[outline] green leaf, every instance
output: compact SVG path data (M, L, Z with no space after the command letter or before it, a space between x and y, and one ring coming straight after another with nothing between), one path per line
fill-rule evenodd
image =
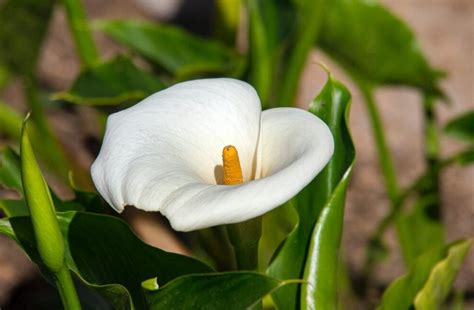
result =
M422 290L417 295L415 299L415 305L416 309L421 310L439 309L443 302L449 294L457 273L460 269L466 255L469 250L473 240L468 240L464 242L451 247L448 251L447 257L436 265L432 270L429 277Z
M54 99L64 100L72 103L86 105L115 105L130 101L138 101L157 91L162 90L165 86L160 79L155 76L136 67L130 59L123 56L119 56L108 62L102 63L86 69L78 77L69 91L58 93L53 96Z
M145 280L156 277L160 286L164 285L177 277L193 273L203 273L212 271L210 267L192 258L176 254L166 252L143 243L131 230L126 223L116 217L80 212L57 213L61 229L66 241L66 262L69 268L88 286L97 291L111 302L115 308L124 309L130 309L130 302L137 309L146 309L145 293L142 289L141 284ZM0 221L0 231L16 239L32 260L41 266L31 224L29 217L14 217L9 219L11 226L10 231L5 219Z
M459 267L458 265L466 253L471 243L471 240L461 240L440 249L432 250L420 256L412 266L407 274L398 278L388 287L383 296L378 309L409 309L414 302L420 292L424 291L423 295L431 291L434 287L438 285L443 288L438 292L444 293L447 288L452 283L448 283ZM443 296L430 296L437 299ZM421 302L424 297L420 297ZM427 281L430 281L429 285Z
M317 45L338 62L351 74L357 78L369 81L375 84L400 84L417 87L429 93L440 94L438 83L440 73L432 69L427 62L411 29L399 18L394 15L376 0L334 0L324 14L325 17Z
M304 279L308 280L308 284L304 286L301 295L301 302L302 308L325 309L333 309L337 308L338 300L338 269L339 265L338 258L343 226L344 210L346 193L353 165L351 165L332 194L320 215L316 226L313 232L308 256L306 261Z
M20 157L13 150L9 148L5 148L0 155L0 185L7 188L16 190L21 196L23 192L21 178L20 165Z
M471 110L460 115L449 121L444 129L447 134L455 138L461 139L470 142L474 142L474 110Z
M119 20L111 21L102 21L96 24L97 28L104 32L115 40L123 44L142 55L157 65L163 68L177 77L178 79L205 74L223 74L235 76L240 74L242 67L242 58L236 54L233 50L222 45L220 43L196 37L178 28L172 26L152 23L143 21Z
M411 211L400 214L396 220L396 226L401 248L406 266L411 266L418 256L434 248L440 248L444 243L444 229L442 223L440 223L439 219L433 217L430 213L430 206L437 202L438 198L432 195L428 195L419 198Z
M320 95L316 98L309 110L327 123L333 134L335 142L335 151L333 157L326 167L295 199L295 205L299 218L299 222L287 239L268 269L269 275L279 279L301 278L305 274L309 279L314 279L314 272L329 282L325 284L316 279L313 285L326 287L328 294L326 301L330 302L334 296L336 288L335 280L338 274L332 273L337 267L337 256L332 256L329 262L326 261L329 257L322 253L318 253L315 247L318 242L323 244L329 255L335 255L338 250L343 217L343 204L346 182L353 163L355 154L347 123L350 97L349 91L329 74L328 80ZM280 309L294 309L299 301L297 288L291 287L284 287L271 296ZM316 270L305 272L305 265L315 266ZM310 292L302 292L305 299L310 297ZM314 253L309 252L310 245ZM323 263L328 263L324 268ZM309 257L308 261L304 260Z
M190 275L181 277L176 279L154 292L149 294L148 299L151 309L230 309L247 309L254 305L266 295L286 284L284 281L280 281L258 273L248 272L229 272L223 273L200 275Z
M2 26L0 28L0 63L3 63L11 71L17 74L29 76L33 75L42 42L48 27L48 22L50 18L55 1L51 0L38 1L34 0L8 0L2 2L0 9L0 18Z

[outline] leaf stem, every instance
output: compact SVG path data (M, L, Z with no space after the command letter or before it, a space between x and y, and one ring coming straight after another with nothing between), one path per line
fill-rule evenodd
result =
M424 194L433 195L437 198L428 207L428 211L434 218L439 219L441 215L440 204L439 179L439 169L435 169L439 163L439 142L438 131L436 121L436 113L434 105L435 104L433 95L425 94L423 103L424 121L424 155L427 168L428 171L432 171L429 184L423 192Z
M83 66L88 67L92 66L98 61L99 57L96 45L92 37L84 8L81 0L62 0L64 6L67 14L69 26L75 42L76 48Z
M372 85L362 82L364 81L357 80L359 87L364 97L364 101L368 112L374 138L378 155L379 164L381 169L387 194L390 202L390 209L388 214L379 224L369 241L366 261L363 270L365 277L364 283L361 288L361 292L364 292L372 276L374 262L382 255L384 254L385 250L381 239L383 234L392 222L401 207L399 196L399 188L392 157L388 145L385 132L383 127L381 118L374 98Z
M261 216L241 223L231 224L227 225L227 229L230 242L233 246L236 259L237 266L239 270L251 270L258 271L258 246L261 235L262 225L262 221Z
M55 279L56 285L59 291L63 305L66 310L74 310L81 309L81 307L77 293L69 270L65 264L55 275Z
M373 90L370 86L360 83L359 86L363 94L372 127L374 137L378 155L380 167L382 172L386 189L392 208L395 208L398 204L399 189L396 175L393 160L386 139L386 135L383 127L382 122L373 94Z
M277 98L279 106L283 106L292 105L294 102L302 71L307 60L308 55L318 37L325 10L324 9L327 1L321 0L312 0L310 1L305 1L298 10L298 27L297 32L292 49L293 52L289 55L289 60L281 86L281 90L278 98Z

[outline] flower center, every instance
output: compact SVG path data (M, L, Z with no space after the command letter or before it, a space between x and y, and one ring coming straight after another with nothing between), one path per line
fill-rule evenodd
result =
M223 148L223 154L222 152L223 159L223 163L224 179L223 181L224 185L235 185L243 183L243 179L241 166L237 149L233 145L228 145Z

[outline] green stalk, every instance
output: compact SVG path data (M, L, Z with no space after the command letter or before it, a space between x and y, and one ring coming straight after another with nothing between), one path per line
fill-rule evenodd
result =
M439 169L436 168L439 164L439 142L438 131L436 121L436 116L434 106L434 97L430 95L426 94L424 98L423 106L424 118L424 132L425 136L424 154L427 170L431 172L430 185L420 194L425 195L433 195L437 198L427 207L429 214L433 216L433 218L439 219L441 215L440 204L439 175Z
M81 0L62 0L67 14L70 30L73 36L79 57L83 66L88 67L94 65L98 61L99 55L88 24L84 7Z
M381 118L373 96L373 91L371 87L367 85L363 85L359 84L364 97L366 106L371 124L375 142L378 155L379 163L383 176L384 182L388 197L393 208L398 205L399 189L393 161L388 145L385 132L383 127Z
M66 310L80 310L81 307L77 293L69 270L65 264L55 275L55 282L60 294L63 305Z
M307 0L300 4L300 7L298 11L298 28L291 54L289 56L289 60L281 86L281 90L277 100L279 106L293 105L295 99L302 71L307 60L308 54L316 41L321 27L326 0Z
M399 196L399 189L393 161L388 145L385 132L383 127L382 122L373 94L373 90L371 86L361 81L358 81L361 90L365 100L364 101L368 112L374 138L378 155L379 164L381 169L387 194L390 202L390 208L389 213L379 224L369 241L366 261L363 269L365 277L364 282L359 292L365 293L368 283L371 279L373 271L374 264L379 258L385 254L385 249L383 244L382 237L385 231L393 221L396 215L399 211L401 207Z
M251 270L258 271L258 246L261 235L262 225L261 217L258 217L241 223L231 224L227 225L227 229L230 242L233 246L236 259L237 266L239 270Z
M269 49L269 36L265 28L263 21L262 13L257 0L248 0L247 2L249 23L250 63L250 79L252 84L256 89L264 107L267 105L272 83L273 72L272 53Z

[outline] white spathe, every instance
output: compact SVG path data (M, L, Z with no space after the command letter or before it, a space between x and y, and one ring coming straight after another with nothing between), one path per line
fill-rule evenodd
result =
M327 164L334 151L333 137L325 123L309 112L295 108L274 108L262 112L259 98L253 87L246 83L235 79L220 78L196 80L180 83L152 95L132 107L109 116L102 148L91 168L92 178L99 192L116 211L121 212L127 204L148 211L158 211L168 218L173 228L179 231L189 231L217 225L241 222L261 215L286 202L307 185ZM244 183L239 185L219 185L222 181L222 149L229 144L238 149L244 179Z

